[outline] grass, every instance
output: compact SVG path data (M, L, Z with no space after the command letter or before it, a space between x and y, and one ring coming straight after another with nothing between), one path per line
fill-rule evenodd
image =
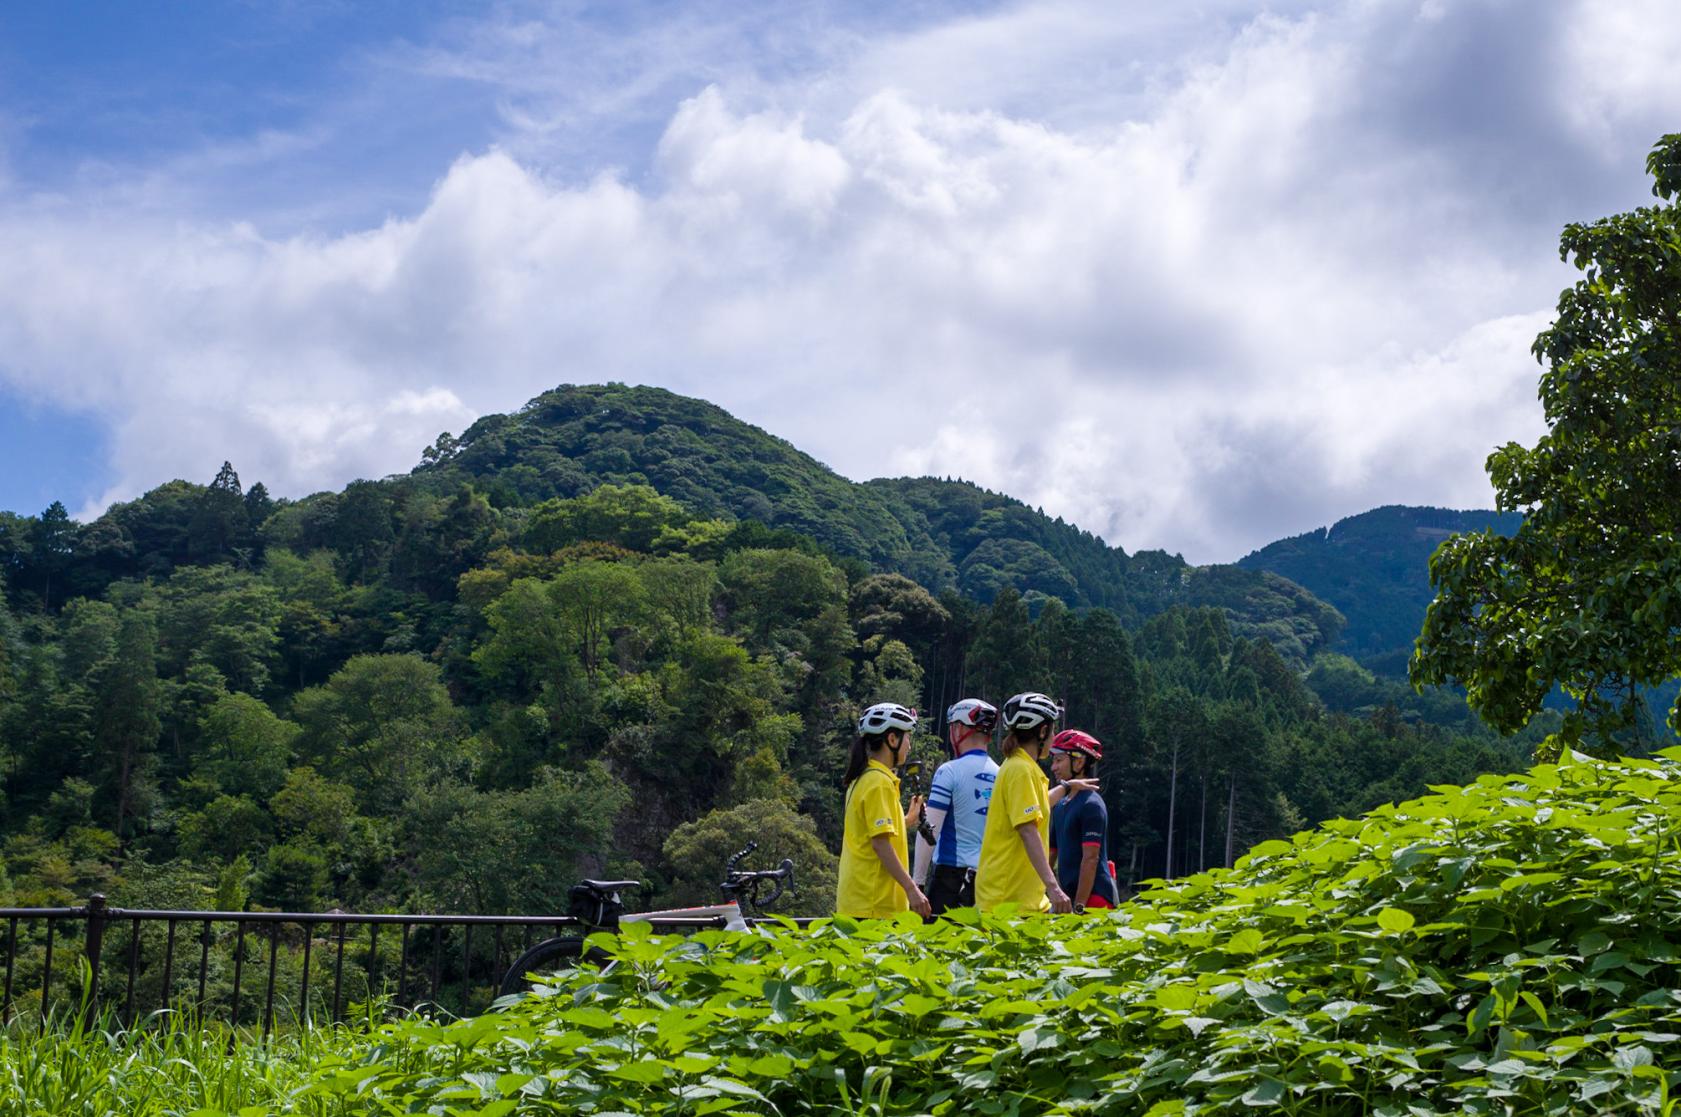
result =
M17 1019L0 1028L0 1114L4 1117L92 1117L118 1113L130 1117L210 1117L222 1114L254 1115L297 1111L300 1094L313 1080L314 1070L330 1053L365 1052L374 1038L367 1022L282 1031L264 1040L243 1033L236 1039L227 1027L173 1012L158 1012L137 1028L123 1029L109 1015L87 1024L71 1013L49 1017L44 1027L37 1018Z

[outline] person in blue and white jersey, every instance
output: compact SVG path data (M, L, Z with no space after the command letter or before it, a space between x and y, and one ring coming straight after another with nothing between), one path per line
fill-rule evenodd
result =
M967 697L948 708L946 734L954 757L942 764L933 777L925 811L936 840L932 846L920 836L917 845L915 879L926 882L924 888L934 914L975 904L974 884L988 807L999 767L987 751L998 719L998 709L983 700Z

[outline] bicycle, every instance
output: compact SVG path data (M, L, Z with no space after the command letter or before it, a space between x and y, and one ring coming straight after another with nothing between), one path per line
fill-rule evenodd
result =
M633 913L627 913L620 893L631 888L647 889L645 882L630 880L613 881L586 879L569 889L569 914L578 921L581 930L541 941L513 961L498 990L502 997L530 990L529 974L562 970L575 966L580 960L605 961L607 957L597 949L586 947L586 936L598 932L616 933L621 924L637 922L671 926L719 926L731 932L745 932L752 926L749 921L788 892L795 892L793 860L786 858L773 870L741 870L737 866L758 848L754 841L726 861L725 876L719 887L726 900L723 904ZM767 896L761 893L774 881L775 890Z

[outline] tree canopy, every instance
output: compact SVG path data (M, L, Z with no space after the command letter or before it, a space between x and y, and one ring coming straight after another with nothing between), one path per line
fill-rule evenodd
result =
M1486 463L1500 510L1523 512L1523 524L1509 537L1491 530L1457 535L1444 542L1429 563L1435 592L1409 673L1415 684L1463 683L1472 706L1494 727L1511 732L1527 724L1556 686L1574 701L1549 749L1584 746L1607 754L1648 744L1647 690L1681 673L1681 405L1681 133L1660 139L1646 162L1659 203L1564 229L1560 255L1583 273L1559 298L1556 318L1534 343L1533 352L1544 367L1538 388L1548 430L1533 447L1507 443Z

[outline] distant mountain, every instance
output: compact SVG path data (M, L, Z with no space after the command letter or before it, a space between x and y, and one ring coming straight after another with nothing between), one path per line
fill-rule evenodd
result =
M1076 606L1110 607L1131 625L1177 604L1225 606L1237 635L1266 638L1299 664L1336 637L1343 623L1337 611L1283 576L1232 567L1193 568L1179 557L1152 550L1130 556L1091 534L1013 499L966 482L925 477L851 482L793 446L707 402L656 388L607 385L557 387L511 413L482 417L458 438L441 438L413 475L445 484L467 480L499 506L527 506L552 497L572 497L603 483L645 483L703 516L755 521L808 536L841 556L911 577L935 591L954 589L984 602L1009 585L1033 600L1042 595Z
M1348 623L1336 648L1381 674L1403 675L1432 593L1428 575L1428 559L1442 540L1454 533L1491 529L1505 535L1517 531L1522 515L1489 511L1458 511L1428 507L1387 506L1341 520L1332 526L1275 542L1241 559L1237 565L1248 570L1273 572L1307 589L1340 611Z

